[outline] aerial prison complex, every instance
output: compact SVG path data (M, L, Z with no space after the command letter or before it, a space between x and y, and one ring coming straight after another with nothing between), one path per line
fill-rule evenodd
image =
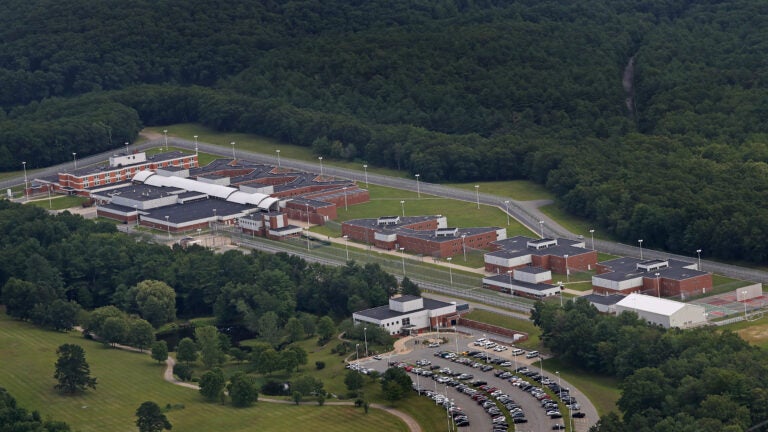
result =
M337 209L369 201L369 192L350 180L235 159L219 159L200 167L197 153L166 151L150 156L143 152L126 152L109 157L108 163L102 166L73 168L48 177L36 178L24 193L56 192L90 197L96 206L98 216L173 233L195 232L219 224L236 226L247 234L279 239L301 235L302 228L288 222L319 225L337 218ZM712 275L699 270L696 264L675 260L646 260L631 258L619 258L598 263L597 251L585 247L584 241L559 238L506 237L506 229L498 227L451 227L444 215L426 216L386 216L345 221L342 225L342 234L345 238L385 250L447 259L471 250L485 250L483 287L505 293L537 299L561 294L561 281L553 282L552 272L568 277L574 272L594 271L591 298L596 306L614 305L626 296L635 293L682 299L712 291Z

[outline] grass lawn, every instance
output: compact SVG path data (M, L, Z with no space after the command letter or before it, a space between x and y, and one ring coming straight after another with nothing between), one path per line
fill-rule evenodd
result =
M481 182L475 183L449 183L445 185L449 186L474 191L474 186L479 185L479 192L490 194L502 197L508 197L520 201L524 201L550 199L554 199L554 195L548 191L542 186L533 182L525 180L512 180L508 181Z
M87 340L75 332L65 334L42 330L25 323L16 322L0 314L0 385L8 389L23 407L40 411L43 418L49 417L69 423L75 431L135 431L135 411L142 402L152 400L163 406L167 404L178 407L166 413L175 431L251 431L255 429L269 431L291 431L304 427L327 431L403 431L407 429L400 420L379 410L371 410L367 416L359 409L343 406L296 406L260 402L250 408L238 409L218 404L204 403L196 391L167 383L161 379L164 366L157 364L147 355L106 348L102 344ZM78 396L63 396L54 391L53 373L57 347L65 342L78 344L85 348L92 375L98 379L97 389Z
M529 337L527 341L515 345L529 349L535 349L539 350L541 348L539 339L541 332L530 320L524 320L484 310L478 310L476 309L466 315L466 318L477 321L527 333Z
M735 332L745 340L751 344L762 348L763 349L768 349L768 316L764 316L754 321L742 321L720 327L721 329Z
M566 365L555 358L551 358L543 361L543 367L554 375L554 371L559 371L562 378L586 394L589 399L595 406L600 416L604 415L611 411L617 411L616 407L616 403L620 396L620 391L618 388L618 380L614 378L601 376Z
M83 202L89 201L88 199L80 196L72 196L52 195L50 202L50 204L48 199L41 199L29 202L28 205L34 205L46 209L61 210L81 206Z
M571 232L577 235L583 235L587 247L591 247L591 236L590 229L595 229L594 236L597 239L616 241L614 237L596 228L594 223L576 216L567 213L561 208L559 204L555 203L539 207L542 212L557 222L562 226Z

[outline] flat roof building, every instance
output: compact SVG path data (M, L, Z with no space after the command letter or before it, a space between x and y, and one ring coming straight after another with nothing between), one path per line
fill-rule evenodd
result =
M618 314L629 311L637 313L640 318L645 320L651 324L659 325L665 328L670 328L675 327L683 329L699 326L706 323L706 312L704 307L692 304L679 302L662 298L634 293L627 296L615 304L616 313Z
M409 295L403 295L390 298L388 303L389 304L353 313L353 320L356 324L361 323L367 323L381 327L392 335L417 333L437 327L449 327L457 324L459 316L456 303L448 303L432 299Z
M592 286L595 293L606 295L615 294L645 293L659 297L677 297L683 300L690 296L705 294L712 290L712 274L697 270L697 265L693 263L671 259L663 260L659 259L645 260L628 257L623 257L599 263L596 268L597 274L592 277Z

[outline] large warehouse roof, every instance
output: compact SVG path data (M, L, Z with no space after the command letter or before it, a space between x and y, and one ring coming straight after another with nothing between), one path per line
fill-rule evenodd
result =
M654 313L667 316L669 317L687 305L687 304L671 300L645 295L633 293L627 296L616 304L629 309L631 309Z

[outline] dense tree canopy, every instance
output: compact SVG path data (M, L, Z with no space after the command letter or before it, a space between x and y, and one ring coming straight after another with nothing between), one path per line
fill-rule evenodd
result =
M713 257L761 262L768 260L767 170L768 156L768 72L762 65L768 51L767 17L762 0L649 2L633 0L519 1L410 0L261 2L196 0L187 3L136 1L110 4L88 0L71 1L63 8L49 0L9 0L0 5L0 78L6 84L0 94L0 170L18 170L23 160L30 169L69 160L73 150L84 156L134 140L143 125L198 122L218 130L256 133L313 149L321 155L418 172L428 181L529 179L543 184L560 198L565 208L626 241L644 238L649 247L691 254L700 247Z
M6 431L21 432L68 432L72 430L66 423L49 419L43 420L39 412L35 411L30 412L23 408L18 406L14 397L8 393L6 389L0 387L0 430L4 432Z
M568 364L587 370L620 378L621 397L616 404L624 416L607 415L601 419L599 431L630 430L644 432L661 431L744 431L768 419L768 379L766 373L768 362L762 349L752 347L736 334L711 328L688 330L668 330L650 325L632 313L623 313L617 316L599 314L586 300L576 300L562 308L554 304L537 303L532 319L542 330L542 338L546 346Z

